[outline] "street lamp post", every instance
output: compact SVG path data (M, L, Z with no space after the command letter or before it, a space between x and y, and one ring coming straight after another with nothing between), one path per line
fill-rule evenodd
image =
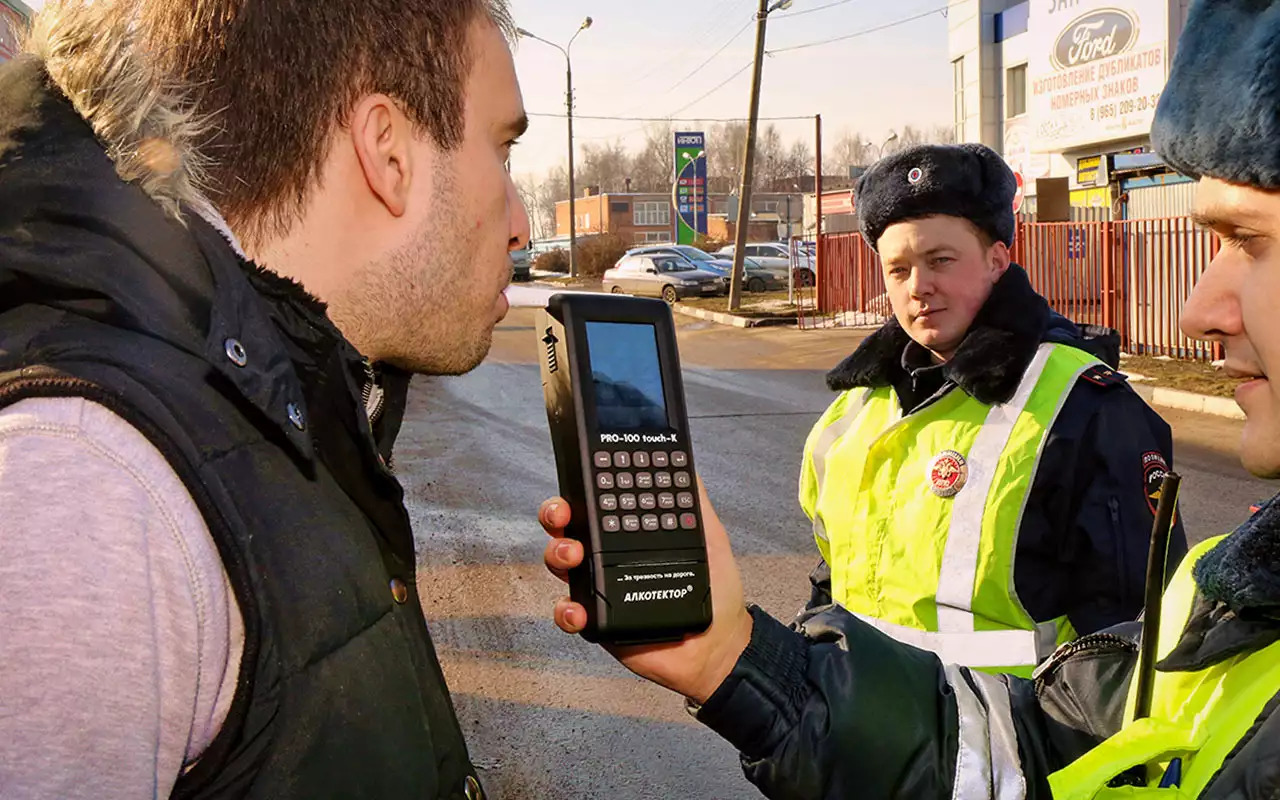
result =
M863 146L868 148L872 147L876 147L877 151L876 161L879 161L883 156L884 149L890 142L894 141L898 138L898 134L891 130L889 135L882 144L878 146L869 141L863 142Z
M570 240L569 256L570 264L570 277L577 278L576 259L576 193L574 172L573 113L572 69L569 51L574 41L581 32L592 26L593 19L588 15L565 47L535 35L523 28L517 28L517 34L521 37L533 39L549 45L561 51L566 60L566 94L568 153L569 212Z
M769 14L776 10L790 8L792 0L760 0L757 18L756 44L747 133L744 155L734 252L730 284L729 311L737 311L740 305L747 231L749 225L754 156L759 103L760 86L766 29L766 21Z

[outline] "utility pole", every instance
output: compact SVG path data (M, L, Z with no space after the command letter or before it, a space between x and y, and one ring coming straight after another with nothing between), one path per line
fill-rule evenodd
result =
M740 194L728 307L730 312L739 310L741 297L746 241L750 218L755 145L767 18L773 10L789 8L793 0L779 0L770 7L769 0L760 0L757 15L756 43L747 132L742 169Z
M822 146L822 133L821 115L817 114L815 119L815 222L814 277L813 283L815 307L815 316L820 306L820 296L821 268L824 263L824 252L822 226L823 218L822 203L823 181Z

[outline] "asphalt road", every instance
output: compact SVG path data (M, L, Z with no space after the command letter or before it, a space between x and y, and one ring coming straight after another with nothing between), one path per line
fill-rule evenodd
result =
M417 379L396 457L419 547L419 590L469 745L490 795L499 798L759 798L742 776L734 750L686 714L679 698L632 676L597 647L557 631L549 612L562 587L540 566L544 537L534 517L539 503L557 490L538 371L532 311L516 308L496 330L494 350L485 365L463 378ZM854 348L861 335L853 331L735 330L680 318L680 342L695 450L710 495L731 534L749 598L785 619L802 606L817 551L795 497L800 455L807 431L832 398L823 381L824 372ZM1184 475L1182 513L1193 539L1229 530L1248 514L1248 504L1273 494L1272 487L1245 474L1231 453L1241 423L1189 413L1168 413L1176 438L1176 468Z

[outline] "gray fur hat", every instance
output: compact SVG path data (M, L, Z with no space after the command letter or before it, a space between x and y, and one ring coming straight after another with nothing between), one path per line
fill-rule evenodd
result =
M1273 0L1193 0L1166 86L1159 101L1151 135L1155 151L1169 166L1190 177L1212 176L1228 182L1266 189L1280 189L1280 3Z
M881 159L859 178L855 188L856 211L861 232L871 246L878 249L878 240L887 227L895 223L935 215L953 216L968 219L996 240L1012 246L1015 230L1013 202L1016 191L1016 180L1011 170L1001 157L989 148L979 144L923 145L908 148Z

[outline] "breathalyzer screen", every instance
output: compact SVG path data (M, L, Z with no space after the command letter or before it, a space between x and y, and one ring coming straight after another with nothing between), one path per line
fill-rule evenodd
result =
M599 430L663 430L669 426L655 328L648 323L585 322Z

